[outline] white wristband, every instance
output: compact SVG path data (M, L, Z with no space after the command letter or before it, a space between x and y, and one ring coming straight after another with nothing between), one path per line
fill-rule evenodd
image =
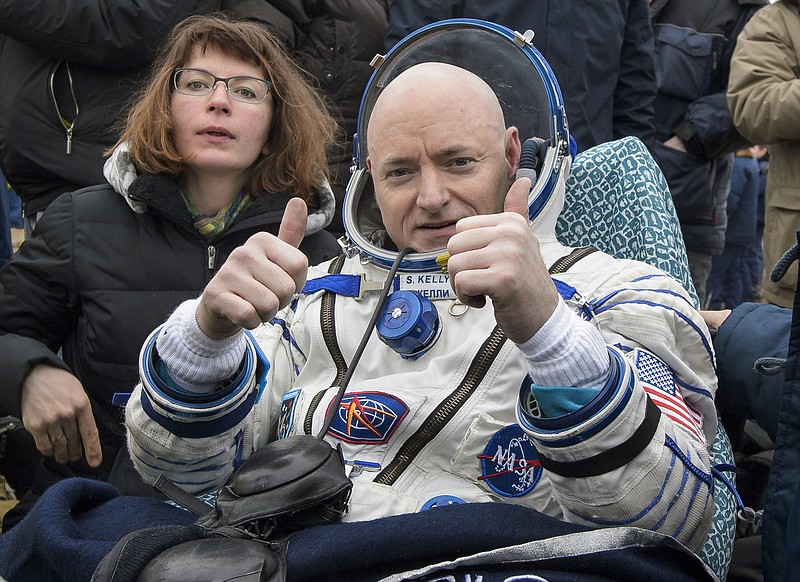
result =
M242 360L246 346L243 330L228 338L220 340L211 339L203 333L197 324L195 316L198 299L183 302L167 320L157 338L156 345L159 356L165 364L172 380L179 386L192 392L209 392L236 372Z
M535 383L544 386L603 387L611 370L609 356L605 342L599 331L591 324L570 310L563 300L559 300L558 306L545 324L528 341L517 345L528 361L530 374Z

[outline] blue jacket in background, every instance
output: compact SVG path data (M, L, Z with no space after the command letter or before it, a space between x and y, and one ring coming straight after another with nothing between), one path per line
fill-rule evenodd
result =
M800 358L800 294L796 286L791 319L791 330L778 423L776 445L766 494L762 545L765 580L771 581L775 580L794 581L800 571L800 445ZM785 317L783 328L788 324ZM800 230L797 235L800 245Z
M760 167L758 161L750 156L735 156L727 207L728 222L725 241L727 245L749 246L756 235L756 230L759 190L761 179Z
M774 442L778 428L781 396L784 388L784 374L769 376L758 373L754 367L756 360L766 357L786 358L789 342L791 310L768 304L756 303L744 303L733 310L721 326L714 339L718 370L719 385L716 402L722 411L744 418L756 420Z
M688 250L715 255L720 254L724 247L727 221L726 204L730 183L731 153L749 144L735 128L725 99L730 60L738 33L756 10L765 4L765 0L654 0L652 4L658 90L655 106L655 122L656 140L654 156L667 178ZM685 152L663 145L673 135L679 136L687 148Z
M714 341L717 357L719 379L718 404L724 399L725 406L757 421L776 443L765 498L761 548L762 552L764 580L771 582L793 582L800 571L800 333L800 293L796 290L792 310L768 304L747 303L736 308L720 327ZM759 375L752 367L756 359L767 356L787 359L784 373L771 376ZM800 230L797 234L800 245Z

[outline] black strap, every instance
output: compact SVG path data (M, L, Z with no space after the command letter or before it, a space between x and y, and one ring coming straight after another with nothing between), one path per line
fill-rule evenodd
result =
M153 487L169 499L186 509L199 516L203 516L213 510L213 508L195 496L187 492L163 475L160 475Z
M648 396L647 399L645 418L628 440L614 447L592 457L571 462L562 462L553 460L538 453L538 460L543 468L564 477L573 478L584 478L604 474L628 464L634 459L650 444L659 424L661 412Z

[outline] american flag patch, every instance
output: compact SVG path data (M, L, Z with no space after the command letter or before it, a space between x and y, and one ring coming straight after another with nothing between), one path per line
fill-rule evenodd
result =
M644 389L662 412L675 423L688 430L705 444L706 440L702 429L703 415L687 405L676 385L673 371L665 363L655 356L646 352L638 351L636 361L636 365L641 383Z

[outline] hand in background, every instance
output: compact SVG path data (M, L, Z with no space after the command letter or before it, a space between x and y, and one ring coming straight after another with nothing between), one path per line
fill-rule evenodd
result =
M682 152L687 154L687 150L685 144L681 138L676 135L674 135L664 142L664 145L668 147Z
M79 380L68 371L44 364L37 364L27 377L22 385L21 406L22 420L25 427L33 437L37 448L43 456L53 457L59 463L79 460L83 452L90 466L98 467L103 459L97 426L94 420L89 400Z
M700 313L707 326L712 333L715 333L725 320L731 313L731 309L726 309L722 310L716 310L700 311Z

